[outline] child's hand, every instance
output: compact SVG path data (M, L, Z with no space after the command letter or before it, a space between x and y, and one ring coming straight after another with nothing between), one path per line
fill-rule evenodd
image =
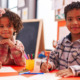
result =
M55 74L58 76L63 77L67 77L74 76L72 70L70 69L64 69L59 71Z
M51 69L51 64L47 63L49 64L47 65L46 61L45 63L43 63L41 67L41 71L47 73L45 72L49 72L50 67Z
M11 47L15 45L10 39L4 39L0 41L0 44L5 44L5 43L9 45Z
M5 10L1 8L0 9L0 18L2 15L3 14L5 13Z

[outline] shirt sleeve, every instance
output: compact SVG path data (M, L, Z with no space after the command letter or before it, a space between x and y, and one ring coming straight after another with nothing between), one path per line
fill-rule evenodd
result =
M24 56L25 53L23 44L18 40L17 39L15 46L11 47L10 46L11 56L14 60L14 63L17 65L21 66L25 66L25 64L26 60Z
M49 56L49 63L50 63L52 67L51 70L57 69L59 66L59 54L61 50L60 51L60 47L62 50L62 46L61 45L64 39L62 39L58 41L57 46L55 49L56 50L51 51L50 55ZM39 66L41 67L42 64ZM43 64L44 61L42 61ZM46 58L47 60L47 57Z
M72 71L74 75L75 76L76 76L80 75L80 66L78 65L74 65L69 67Z
M52 52L50 53L48 63L51 64L52 68L49 70L52 70L57 68L59 64L57 63L59 63L58 60L58 56L57 47L54 51L50 51ZM42 61L40 65L40 69L42 65L45 61L46 63L47 58L47 56L44 60L43 58Z
M57 68L59 64L57 63L59 63L58 60L59 60L58 58L58 54L57 50L58 52L57 47L55 50L50 53L49 59L49 63L50 63L52 67L51 71L52 70Z

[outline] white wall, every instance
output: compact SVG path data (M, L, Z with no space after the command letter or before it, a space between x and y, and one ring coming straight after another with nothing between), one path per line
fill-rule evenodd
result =
M45 49L49 49L52 50L53 49L52 45L52 41L55 40L57 40L57 22L55 22L55 14L53 13L55 13L53 9L52 11L52 0L38 0L38 6L37 11L38 11L37 15L38 13L37 18L39 19L43 19L44 27L44 38L45 42L44 40L45 44Z
M2 4L1 2L1 7L3 8L7 8L7 0L1 0Z

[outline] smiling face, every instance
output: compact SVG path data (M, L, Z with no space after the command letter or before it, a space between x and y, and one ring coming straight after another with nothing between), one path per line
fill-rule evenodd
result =
M3 38L8 39L12 37L14 32L15 32L15 30L13 26L10 22L8 18L9 17L4 17L0 19L0 36Z
M80 34L80 9L74 9L72 10L67 13L66 23L67 27L71 33L72 34Z

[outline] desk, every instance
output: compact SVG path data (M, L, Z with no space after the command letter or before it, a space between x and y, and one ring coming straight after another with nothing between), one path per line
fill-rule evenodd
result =
M22 70L24 67L16 66L9 66L11 67L17 71L17 72L4 73L0 73L0 77L3 76L11 76L16 75L14 76L18 75L18 71ZM58 80L80 80L80 77L70 77L68 78L64 78ZM25 75L27 74L24 75L22 76L29 77L34 75L29 75L31 74L27 75L29 74ZM54 73L58 71L56 70L54 70L49 73Z

